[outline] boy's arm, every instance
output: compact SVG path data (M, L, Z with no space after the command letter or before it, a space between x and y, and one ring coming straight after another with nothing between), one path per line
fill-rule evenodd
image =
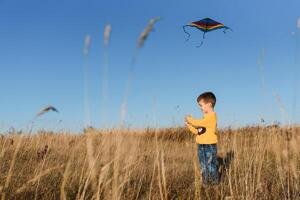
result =
M199 119L195 119L191 116L187 116L186 119L186 120L188 123L189 124L195 127L205 127L209 126L209 120L208 120L205 118Z
M188 128L192 133L197 135L198 133L198 129L197 129L190 124L186 122L187 123L185 123Z

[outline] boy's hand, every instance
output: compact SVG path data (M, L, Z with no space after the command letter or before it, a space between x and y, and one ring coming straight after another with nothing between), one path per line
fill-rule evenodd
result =
M185 124L188 128L189 124L188 121L187 123L186 121Z
M192 115L186 115L185 117L185 121L188 122L188 118L192 117L190 116Z

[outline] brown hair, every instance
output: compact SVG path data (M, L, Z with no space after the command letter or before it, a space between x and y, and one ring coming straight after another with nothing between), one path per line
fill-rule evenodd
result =
M201 102L199 101L203 99L205 103L211 103L212 105L212 107L214 107L216 103L216 99L215 95L211 92L205 92L201 94L200 94L197 99L197 102Z

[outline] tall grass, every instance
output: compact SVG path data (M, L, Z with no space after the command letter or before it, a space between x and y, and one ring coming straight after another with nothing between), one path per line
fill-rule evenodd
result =
M0 191L2 199L159 199L282 199L300 199L300 193L300 149L298 145L300 141L300 128L287 129L273 126L269 127L248 127L237 129L226 128L219 131L218 158L220 165L219 171L223 173L220 185L206 188L202 187L201 174L197 158L195 141L192 135L184 128L156 129L132 130L120 129L104 130L86 129L85 133L78 135L60 132L54 133L41 131L35 135L19 134L8 134L0 137ZM289 131L289 145L287 146L287 131Z

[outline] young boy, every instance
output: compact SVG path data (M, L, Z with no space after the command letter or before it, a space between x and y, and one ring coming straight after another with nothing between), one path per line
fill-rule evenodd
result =
M217 163L217 137L216 133L217 123L217 116L214 110L214 107L216 103L216 99L215 95L211 92L204 92L197 98L197 102L200 107L202 112L205 116L201 119L196 119L189 115L185 119L185 123L191 132L196 135L196 142L198 145L198 157L202 171L202 180L205 185L212 184L219 184L219 177Z

